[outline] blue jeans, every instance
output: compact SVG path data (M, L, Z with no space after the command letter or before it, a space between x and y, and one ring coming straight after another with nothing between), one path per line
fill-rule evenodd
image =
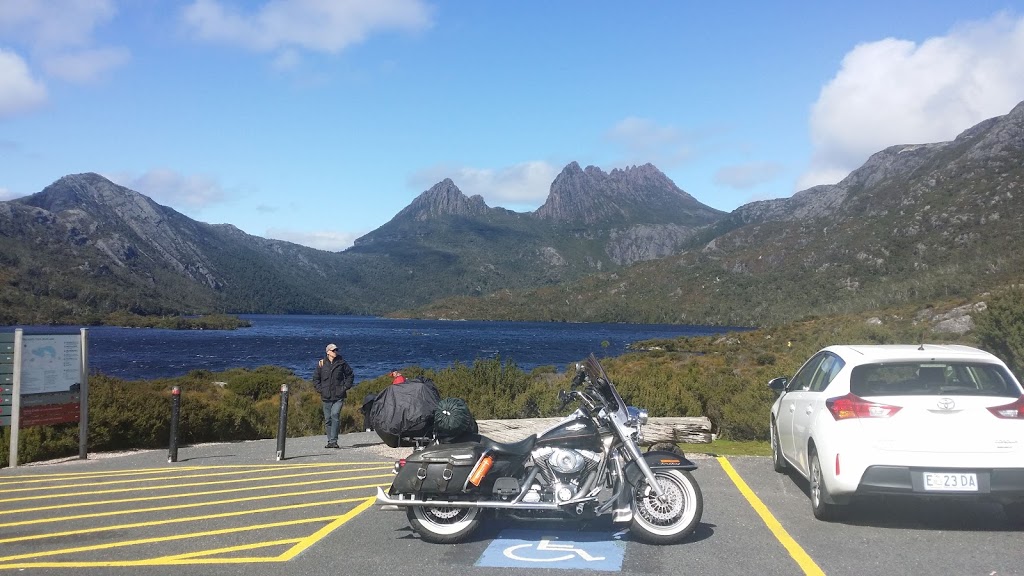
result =
M325 430L327 435L328 443L337 443L339 433L340 421L340 413L344 400L339 400L334 402L326 401L322 401L322 405L325 422Z

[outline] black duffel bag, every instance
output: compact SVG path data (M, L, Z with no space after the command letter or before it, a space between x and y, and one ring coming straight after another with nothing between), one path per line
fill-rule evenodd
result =
M431 436L433 432L433 419L435 410L440 398L437 388L430 379L417 379L413 378L398 384L393 384L384 389L375 399L369 412L369 424L389 447L410 446L414 445L411 439Z
M446 443L462 442L475 440L474 435L478 434L478 425L466 402L460 398L445 398L440 401L435 409L433 419L433 432L439 442Z

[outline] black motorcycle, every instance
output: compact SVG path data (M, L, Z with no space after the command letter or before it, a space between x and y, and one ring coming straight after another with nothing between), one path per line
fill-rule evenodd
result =
M405 508L412 528L426 541L436 543L456 543L466 538L478 527L486 509L518 519L563 519L586 520L609 515L614 523L628 523L632 534L639 540L654 544L677 544L693 532L701 519L703 505L701 490L690 472L698 467L683 455L667 451L640 452L639 444L647 413L625 405L597 358L592 355L578 367L570 391L559 391L563 409L570 401L578 401L578 409L549 430L513 443L499 443L480 435L479 441L430 445L395 463L396 478L387 492L378 487L377 500L383 504Z

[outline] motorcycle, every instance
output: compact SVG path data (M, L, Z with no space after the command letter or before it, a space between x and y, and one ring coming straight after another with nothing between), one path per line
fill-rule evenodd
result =
M423 540L433 543L455 543L466 539L478 526L487 511L521 520L540 519L587 520L610 515L612 523L627 524L636 539L653 544L678 544L694 531L702 516L703 503L701 490L690 472L698 467L684 456L667 450L641 452L642 427L647 421L647 412L626 405L594 354L578 366L569 391L560 390L561 410L574 400L579 408L548 430L513 443L498 443L484 436L469 442L427 445L395 464L395 478L387 492L378 486L377 499L383 505L405 509L409 523Z

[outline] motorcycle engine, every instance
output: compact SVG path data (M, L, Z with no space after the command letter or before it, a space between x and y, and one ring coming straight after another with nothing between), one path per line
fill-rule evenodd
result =
M579 452L575 450L563 449L555 449L548 458L548 463L555 472L562 474L574 474L580 472L584 467L586 463L586 458Z

